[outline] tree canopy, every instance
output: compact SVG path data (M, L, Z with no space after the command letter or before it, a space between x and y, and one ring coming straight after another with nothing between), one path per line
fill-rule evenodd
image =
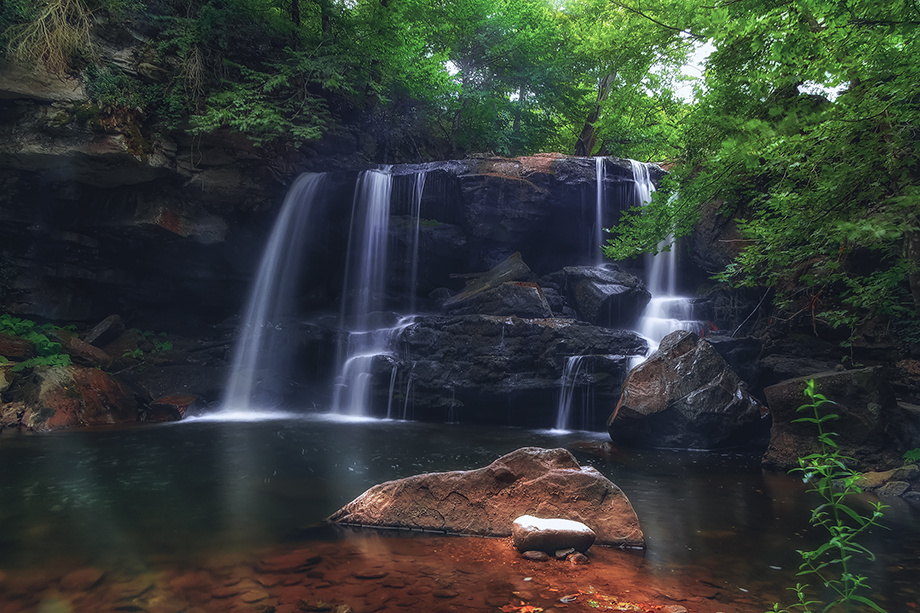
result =
M890 322L906 338L918 339L917 309L920 305L918 215L920 211L917 139L920 127L920 48L917 41L920 10L911 0L785 1L733 0L688 19L685 26L712 42L716 50L708 60L703 93L689 112L683 132L680 162L671 182L680 197L669 201L662 196L646 214L636 214L617 232L608 249L609 256L622 257L641 250L654 250L665 234L688 235L706 203L721 203L721 214L738 218L743 249L719 277L737 286L759 286L774 289L786 316L804 312L816 321L855 330L868 318Z
M2 39L13 59L42 64L54 73L81 73L97 105L142 116L158 129L200 134L227 130L247 136L256 146L282 153L324 138L378 162L419 161L481 153L516 155L549 151L673 162L669 185L652 204L615 229L606 253L617 260L658 248L663 237L688 235L704 210L717 206L721 214L739 220L741 250L719 277L733 285L771 287L787 316L802 312L828 324L856 329L866 318L889 321L908 337L920 339L920 236L917 146L920 114L920 52L917 35L920 9L914 0L718 0L706 5L686 0L148 0L6 0L0 10ZM133 74L101 55L99 41L116 39L118 29L132 31L141 40L140 59L156 76ZM690 50L706 41L714 47L693 101L675 94Z

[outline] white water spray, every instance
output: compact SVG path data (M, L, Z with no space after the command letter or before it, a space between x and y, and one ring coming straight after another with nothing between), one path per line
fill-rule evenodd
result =
M656 254L645 254L646 286L652 297L639 319L637 332L649 342L649 355L657 349L661 340L668 334L677 330L686 330L698 332L702 329L702 323L693 319L692 304L690 298L677 294L677 254L673 244L673 237L667 237L658 247L660 251ZM650 202L655 188L649 174L648 165L631 160L635 189L636 204L643 206ZM634 364L641 363L646 358L635 358ZM667 251L662 251L668 244L672 244Z
M333 413L355 416L368 416L374 365L379 358L388 354L392 338L408 323L400 322L396 327L382 327L371 319L384 308L387 276L390 206L393 178L388 169L365 171L359 179L353 204L340 322L342 330L349 330L337 353L339 367L333 394Z
M417 174L413 187L411 210L411 218L414 219L413 235L411 243L410 278L409 286L410 298L410 312L414 314L417 310L416 299L418 279L418 271L420 240L421 212L421 204L427 173L423 171Z
M595 229L595 264L600 265L604 263L604 254L602 250L604 243L604 235L603 218L605 199L606 157L601 156L595 157L596 181L596 188L595 192L596 200Z
M561 379L561 389L559 402L557 408L557 417L555 427L556 430L565 430L568 428L575 391L576 386L578 382L578 378L583 366L585 356L581 355L567 356Z
M257 408L253 403L260 393L277 394L282 371L287 358L290 334L283 329L285 318L291 316L297 283L303 264L303 254L309 220L319 193L322 189L325 175L308 173L300 176L292 185L281 208L262 256L256 278L248 299L246 310L233 353L232 364L222 403L222 410L247 413Z

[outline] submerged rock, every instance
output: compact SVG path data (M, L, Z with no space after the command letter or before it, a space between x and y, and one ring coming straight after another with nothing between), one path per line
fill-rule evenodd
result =
M607 425L611 437L615 442L641 446L708 449L766 441L769 411L749 394L745 385L711 346L695 334L677 330L663 339L657 352L630 372L623 386L623 394Z
M597 534L597 544L611 546L644 547L644 539L636 514L623 491L592 467L581 467L569 451L559 449L522 448L500 458L486 467L474 470L424 474L388 482L373 487L332 515L328 521L338 524L439 531L451 533L490 536L509 536L514 519L524 515L564 518L584 523Z

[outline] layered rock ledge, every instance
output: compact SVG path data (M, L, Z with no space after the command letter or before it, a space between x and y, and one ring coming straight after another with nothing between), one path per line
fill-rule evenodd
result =
M425 474L387 482L373 487L329 517L330 523L373 527L427 530L458 534L502 537L511 535L513 520L522 515L562 518L582 522L595 532L598 546L644 547L645 541L635 512L623 491L593 467L581 467L571 453L564 449L546 449L529 447L516 450L479 469Z

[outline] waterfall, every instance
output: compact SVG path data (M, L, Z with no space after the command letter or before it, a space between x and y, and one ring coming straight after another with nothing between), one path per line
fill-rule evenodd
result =
M306 173L297 178L288 192L275 222L268 242L262 255L255 281L250 292L238 339L234 347L231 368L222 403L223 410L248 412L254 409L253 403L266 395L280 396L281 375L289 355L290 332L284 329L284 318L291 316L297 282L302 268L308 223L318 195L323 187L325 175Z
M645 254L646 286L652 297L639 319L637 332L649 342L649 355L656 350L662 338L672 332L680 329L698 332L703 328L702 323L692 320L693 312L690 298L677 294L677 254L673 244L666 252L662 250L673 242L673 237L668 237L658 244L658 254ZM650 177L647 165L630 160L635 185L634 198L637 205L644 205L649 202L655 189ZM641 363L645 358L636 358L635 363Z
M410 277L409 287L410 297L410 313L416 313L416 299L418 279L418 268L420 237L421 215L421 204L427 173L423 171L417 174L413 187L411 206L410 219L414 219L413 234L411 242Z
M339 366L333 394L332 412L354 416L368 416L374 363L379 357L387 354L391 340L401 327L382 327L373 321L373 315L383 309L387 277L386 273L389 232L390 206L393 178L388 169L363 172L359 178L354 198L347 251L340 320L342 330L348 331L339 346L337 362Z
M606 158L602 156L595 157L596 181L596 204L595 227L595 264L600 265L604 263L604 255L602 249L604 242L604 229L603 218L605 198Z
M586 356L580 355L576 355L567 357L563 370L561 381L561 389L559 401L557 407L557 417L555 427L556 430L566 430L569 424L576 385Z

